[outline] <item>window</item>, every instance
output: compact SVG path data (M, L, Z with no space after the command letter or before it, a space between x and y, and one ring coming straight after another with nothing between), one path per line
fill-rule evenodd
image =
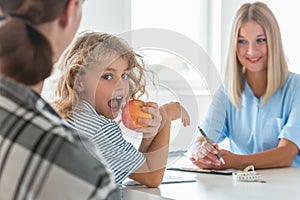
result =
M175 39L175 37L182 38L182 43L186 43L185 40L191 43L190 50L189 48L190 54L196 54L195 50L192 45L197 45L199 49L206 53L206 58L199 52L200 59L208 60L213 63L218 73L220 70L220 35L216 34L220 28L220 5L219 1L213 0L189 0L185 1L181 0L166 0L162 1L158 0L131 0L131 28L133 31L139 29L156 29L173 31L169 37L174 37L174 44L179 41ZM203 66L195 66L194 67L189 55L183 55L179 52L174 51L174 49L166 49L148 46L143 49L138 49L147 59L152 68L154 67L161 79L168 79L172 84L176 84L178 89L184 92L183 84L174 76L166 75L166 77L162 77L162 72L166 72L166 69L176 71L181 75L196 94L204 94L209 88L201 70L197 70L196 68L203 68ZM150 35L149 39L154 36ZM169 38L161 38L163 40ZM177 45L185 45L180 43ZM157 40L160 40L159 35Z

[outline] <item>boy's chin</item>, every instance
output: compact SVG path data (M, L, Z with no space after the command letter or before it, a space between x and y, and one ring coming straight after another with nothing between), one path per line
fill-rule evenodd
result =
M109 119L113 119L112 120L117 118L119 116L119 112L121 111L116 111L108 114L102 115L105 117Z

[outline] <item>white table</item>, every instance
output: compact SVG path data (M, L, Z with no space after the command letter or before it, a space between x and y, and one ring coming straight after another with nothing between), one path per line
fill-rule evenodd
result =
M237 200L235 199L244 200L259 200L263 199L278 200L300 199L300 167L295 168L291 167L292 168L284 168L261 170L257 170L262 176L266 183L252 182L237 182L233 180L231 175L218 175L187 172L175 171L167 171L166 173L179 176L188 177L192 177L196 179L196 182L186 183L162 184L157 188L148 188L141 186L128 187L124 190L131 194L130 199L164 199L191 200L195 199L200 200Z

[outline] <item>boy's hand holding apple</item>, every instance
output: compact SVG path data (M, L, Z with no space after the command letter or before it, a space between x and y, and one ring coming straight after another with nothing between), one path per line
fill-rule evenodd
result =
M130 129L138 132L142 132L149 135L145 136L144 134L144 137L155 136L159 129L161 125L162 117L159 110L157 103L151 102L146 102L139 100L130 100L125 106L122 112L122 121L125 126Z
M177 102L173 102L162 105L159 109L157 103L151 102L146 102L139 100L134 100L130 100L125 106L122 112L122 121L125 126L130 129L138 132L142 132L148 135L144 135L144 138L152 137L155 136L161 127L164 126L164 123L167 118L171 121L181 118L183 126L187 126L190 125L190 119L189 115L183 106L182 106Z

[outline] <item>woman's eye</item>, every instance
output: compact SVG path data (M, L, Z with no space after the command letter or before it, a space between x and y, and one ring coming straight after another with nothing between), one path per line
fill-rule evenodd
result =
M258 39L257 40L258 43L266 42L267 41L266 38L260 38Z
M246 44L247 43L246 40L240 39L238 41L239 44Z
M121 78L125 80L127 80L129 78L129 74L124 73L124 74L121 75Z
M103 79L107 80L111 80L112 78L112 76L110 75L103 75L103 77L102 75Z

